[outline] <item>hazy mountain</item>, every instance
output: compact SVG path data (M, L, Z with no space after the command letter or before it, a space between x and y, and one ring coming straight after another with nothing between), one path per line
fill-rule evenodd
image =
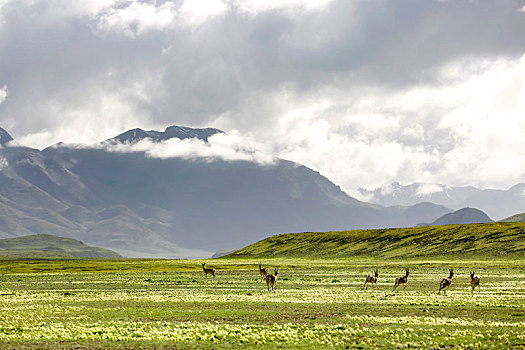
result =
M448 208L457 209L465 207L474 207L479 208L495 219L501 219L509 216L515 213L525 211L525 183L521 183L514 186L507 190L479 189L471 186L461 187L451 187L439 184L419 183L403 186L398 183L394 183L385 188L378 188L374 190L367 190L362 188L359 190L362 197L371 202L376 204L385 206L402 205L412 205L422 202L430 202L448 207Z
M429 224L420 224L416 226L430 226L445 225L462 224L485 223L490 223L494 221L486 214L481 210L474 208L464 208L457 211L450 213L446 214L439 218Z
M385 188L377 188L374 190L369 190L362 188L359 189L360 194L370 202L385 206L402 205L406 206L424 202L430 202L452 208L456 208L467 199L471 196L481 191L473 186L461 187L449 187L441 184L421 183L416 183L404 186L395 181L389 186Z
M452 212L452 210L446 207L432 203L428 202L422 202L412 206L402 207L389 207L389 209L394 210L398 208L400 211L398 215L405 218L406 220L410 220L410 218L421 218L423 222L430 222L444 215Z
M479 208L486 212L491 217L497 220L505 218L517 213L525 212L525 183L520 183L506 190L496 190L486 189L472 195L462 203L462 206L467 206Z
M39 234L7 239L0 239L0 256L5 256L19 258L71 258L75 257L80 258L115 258L122 257L117 253L110 250L89 246L80 241L69 238L64 238L46 234Z
M111 151L108 145L119 143L133 144L145 138L158 142L172 137L198 139L206 142L211 135L222 132L216 129L194 129L182 127L171 127L162 132L134 129L119 135L105 143L91 147L60 144L41 151L25 147L2 147L0 154L5 163L0 172L0 238L39 233L46 233L75 238L91 244L112 249L126 256L161 257L210 256L214 252L223 248L237 248L277 233L288 232L412 226L419 222L433 220L450 210L441 206L429 203L415 206L383 207L362 202L349 196L322 175L302 165L284 160L277 160L269 165L244 160L228 161L218 158L153 158L142 152Z

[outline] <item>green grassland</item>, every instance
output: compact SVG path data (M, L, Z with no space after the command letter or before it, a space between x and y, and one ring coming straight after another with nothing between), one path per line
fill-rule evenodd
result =
M242 347L260 349L348 348L372 349L383 348L480 349L525 348L525 286L524 223L495 223L479 225L458 225L404 229L288 234L269 238L223 258L206 260L90 259L0 260L0 348L19 349L174 349L225 349ZM258 270L258 261L271 269L280 266L276 291L268 292ZM446 294L437 294L441 278L448 277L448 268L453 268L456 274ZM404 267L411 268L407 287L392 291L396 276L404 275ZM378 285L363 289L365 274L370 274L379 269ZM481 277L481 289L471 294L469 274L471 270ZM203 261L218 271L215 279L205 277L201 268Z
M228 255L228 257L312 257L321 258L332 257L336 258L353 257L400 258L445 257L468 257L475 258L480 256L501 257L515 257L519 258L525 256L525 223L506 222L497 223L458 225L430 226L410 228L367 230L358 230L334 232L312 232L285 234L277 235L261 241Z
M476 260L400 259L349 258L341 259L275 258L263 260L264 266L280 266L276 291L269 293L257 270L257 260L240 258L207 260L208 265L217 269L217 279L205 278L198 260L52 260L36 261L10 260L0 262L0 348L89 349L175 348L182 349L261 348L362 348L366 349L406 347L421 348L525 348L525 260L480 258ZM454 268L457 274L447 295L437 294L440 279L448 275L448 267ZM403 274L405 265L411 269L408 286L393 293L392 288L396 276ZM363 290L364 276L377 268L379 272L378 288L373 287ZM470 294L468 274L473 269L481 278L481 291Z

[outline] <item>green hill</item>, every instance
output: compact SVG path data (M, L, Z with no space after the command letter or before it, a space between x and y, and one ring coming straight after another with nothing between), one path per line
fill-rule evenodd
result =
M518 214L514 215L502 220L499 221L502 222L525 222L525 213L520 213L522 214Z
M369 230L358 230L334 232L314 232L282 234L271 237L246 247L226 256L228 257L295 257L328 258L359 257L394 258L431 257L456 257L519 256L523 257L525 253L525 223L487 223L485 224L473 224L419 227L411 228Z
M39 234L7 239L0 239L0 258L42 258L46 259L75 258L118 258L122 256L115 252L110 250L86 245L80 241L74 239L59 237L47 234Z

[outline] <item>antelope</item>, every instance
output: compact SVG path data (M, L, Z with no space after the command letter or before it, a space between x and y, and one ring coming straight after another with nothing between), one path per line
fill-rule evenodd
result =
M451 285L452 279L454 274L453 269L449 269L450 274L449 277L445 278L444 278L441 280L439 289L438 293L439 295L442 289L445 295L446 292L446 288L447 288Z
M206 279L208 275L212 275L214 279L215 277L215 269L213 268L205 268L205 263L203 263L202 266Z
M365 282L363 288L363 289L367 289L367 283L375 284L376 288L378 289L377 283L378 275L378 270L376 270L375 269L373 277L372 275L367 275L365 278Z
M278 267L277 267L275 268L274 269L274 274L267 274L265 277L266 282L269 293L271 289L273 291L277 280L278 274Z
M268 268L262 268L262 266L260 262L259 263L259 271L262 278L262 279L266 279L265 278L268 274Z
M401 284L403 284L405 289L407 284L407 280L409 275L409 268L405 268L406 273L405 276L400 276L396 278L395 283L395 284L392 291L393 291Z
M480 279L477 275L476 277L474 272L470 272L470 276L471 280L470 282L471 286L471 295L472 295L474 290L477 285L478 288L478 292L480 292Z

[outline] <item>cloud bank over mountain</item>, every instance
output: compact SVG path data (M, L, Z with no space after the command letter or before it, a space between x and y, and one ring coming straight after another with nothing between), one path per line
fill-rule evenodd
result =
M270 161L274 157L289 159L316 169L355 196L359 187L374 188L396 181L407 184L414 182L443 183L451 185L506 188L525 179L525 160L520 153L525 147L525 36L525 3L521 0L475 2L466 0L430 1L301 0L268 2L241 0L186 1L54 0L2 0L0 6L0 96L9 89L9 103L0 103L0 125L10 131L20 143L41 149L60 141L71 143L96 143L129 128L161 129L169 125L212 126L229 132L207 144L190 142L134 145L160 157L169 154L212 155ZM237 150L228 156L230 146Z
M164 159L171 158L194 159L198 158L211 160L216 159L220 159L226 161L251 161L262 165L274 163L276 160L271 153L264 149L264 145L257 142L249 135L242 135L236 130L226 133L218 133L209 137L207 141L195 138L185 139L172 138L158 142L153 141L150 139L143 139L133 144L127 143L103 143L97 146L103 148L111 152L130 153L137 152L144 152L147 157Z

